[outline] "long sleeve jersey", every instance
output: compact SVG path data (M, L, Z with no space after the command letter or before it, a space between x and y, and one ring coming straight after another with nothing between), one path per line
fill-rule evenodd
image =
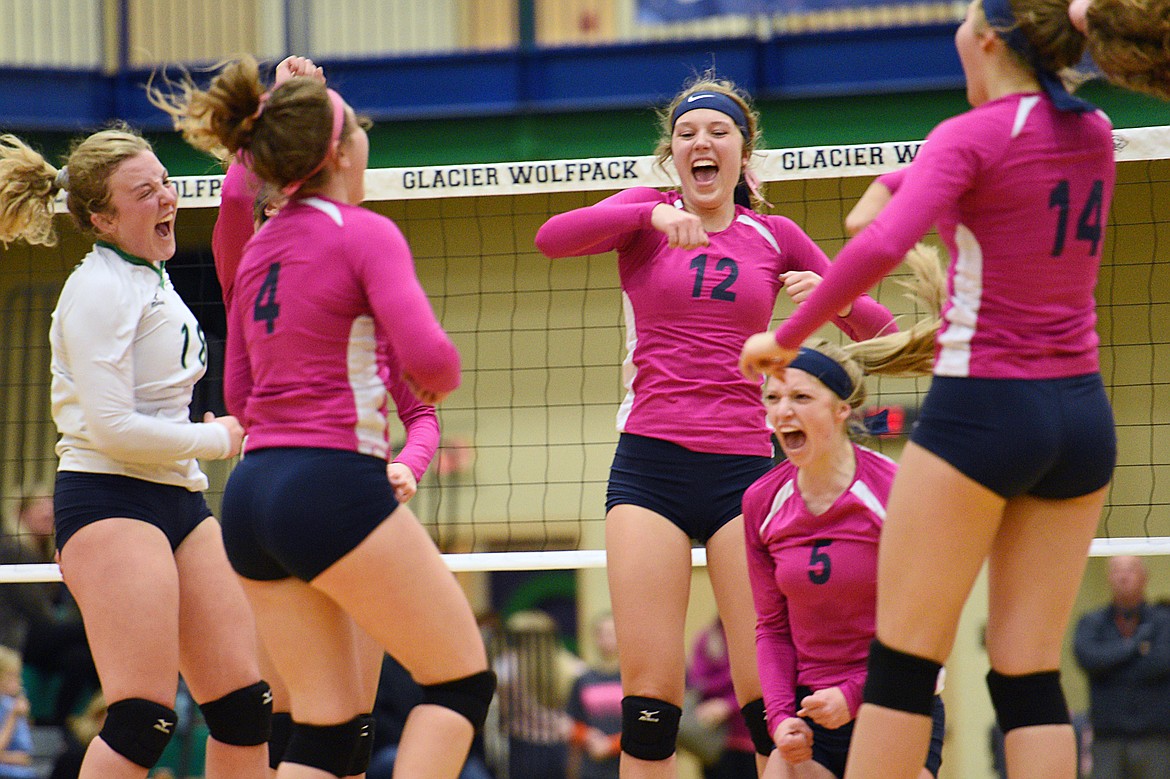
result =
M189 412L193 387L206 370L206 342L200 324L175 291L164 267L124 254L107 245L98 244L65 281L50 327L53 418L61 435L56 446L60 470L123 475L200 492L209 486L196 458L224 458L231 451L228 430L216 423L190 423Z
M798 470L788 461L780 464L746 490L743 501L749 573L757 616L757 657L770 733L801 707L794 691L799 684L815 691L836 686L842 690L853 717L861 704L870 642L875 634L877 551L885 507L896 470L895 462L878 453L855 444L856 472L850 487L821 515L810 513L797 485Z
M986 103L937 126L905 173L883 179L895 194L880 215L842 249L826 279L775 334L779 344L793 349L859 291L867 289L896 266L917 240L935 224L951 255L947 299L937 343L934 374L946 376L994 378L1056 378L1096 372L1098 366L1094 291L1115 178L1114 155L1109 118L1099 112L1079 114L1058 111L1044 94L1013 94Z
M621 192L591 206L551 217L538 232L535 245L549 257L581 256L617 250L628 340L624 376L627 393L618 413L617 430L669 441L697 452L770 456L771 444L757 383L745 379L738 370L739 351L746 337L769 326L784 272L802 269L826 275L831 264L816 244L789 219L737 207L734 221L722 232L708 234L710 245L693 249L669 248L666 236L651 226L651 212L660 203L682 208L679 194L642 187ZM832 320L854 340L896 329L889 311L875 301L859 294L838 306L838 310L854 304L849 316Z
M314 196L290 202L248 242L234 282L229 318L225 396L228 409L242 419L248 432L248 449L287 446L345 449L386 458L388 454L386 415L390 378L410 377L421 389L448 393L460 384L459 354L438 323L416 275L408 245L392 221L363 208ZM394 400L405 399L400 388L394 394Z
M220 207L213 230L212 247L216 271L223 293L226 311L232 308L235 278L247 244L254 232L254 202L260 187L260 181L242 165L234 164L229 167L223 183ZM394 403L395 410L405 430L405 445L391 460L407 465L417 480L421 479L437 450L441 438L435 408L420 401L405 382L397 359L387 340L379 343L379 372Z

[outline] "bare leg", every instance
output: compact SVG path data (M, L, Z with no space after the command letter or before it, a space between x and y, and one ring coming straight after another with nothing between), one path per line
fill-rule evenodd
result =
M623 694L659 699L681 706L684 694L686 665L684 630L692 570L690 541L681 530L660 515L637 506L619 505L608 512L606 524L607 571L617 637ZM676 776L675 756L661 761L640 760L624 752L620 756L620 773L623 779L670 779Z
M355 661L356 653L351 619L326 596L298 579L285 579L276 581L243 581L244 589L253 605L260 634L272 660L289 693L291 714L298 723L330 725L349 721L364 709L366 696ZM283 762L276 773L278 779L334 779L332 774L302 765Z
M317 577L311 584L343 607L366 632L405 666L420 684L426 685L465 677L487 669L487 660L482 640L466 597L427 534L406 506L401 506L359 546ZM407 721L395 763L395 775L415 777L456 777L465 761L475 731L467 719L445 707L422 705L413 710Z
M180 668L196 702L206 703L259 681L256 634L252 613L241 586L228 561L223 547L219 523L209 517L186 538L175 553L180 585L179 620ZM259 779L268 775L267 744L252 746L234 746L209 737L206 748L206 779Z
M177 689L179 658L179 577L167 538L154 526L134 519L106 519L83 527L66 543L59 561L64 579L79 606L105 698L110 702L139 697L173 708ZM90 743L79 775L80 779L142 779L148 772L113 750L99 736Z
M890 496L879 548L877 636L884 644L896 650L943 663L950 654L961 611L998 530L1005 500L968 478L940 458L911 442L906 445ZM847 779L914 778L920 775L930 741L931 718L868 704L862 704L852 740L846 772ZM925 489L934 495L946 495L946 502L922 500Z
M707 543L708 567L713 591L726 636L733 683L738 703L742 706L762 696L757 663L755 635L756 618L748 572L742 514L721 528ZM756 754L757 772L763 777L767 762L767 757Z
M1046 500L1026 496L1009 500L999 534L991 553L989 571L989 617L986 643L992 667L1003 674L1018 675L1059 669L1062 643L1108 489L1104 489L1071 500ZM1047 725L1013 729L1005 735L1005 750L1009 771L1013 779L1038 779L1076 775L1077 751L1074 731L1070 725ZM1043 575L1044 586L1037 586L1037 575Z

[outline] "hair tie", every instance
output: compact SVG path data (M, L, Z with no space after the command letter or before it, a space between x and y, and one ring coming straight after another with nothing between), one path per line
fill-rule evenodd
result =
M797 356L787 367L804 371L816 378L842 400L847 400L853 394L854 388L853 383L845 369L836 361L819 351L806 347L800 347Z
M258 105L251 117L252 120L256 120L262 115L269 97L269 92L265 92L258 96Z
M68 190L69 182L69 177L67 169L67 166L63 166L55 173L54 186L57 190L66 191Z
M1011 49L1021 56L1034 70L1041 87L1058 110L1069 112L1087 112L1096 110L1096 106L1070 94L1058 74L1045 67L1025 33L1019 25L1009 0L983 0L984 14L989 24L1001 40Z

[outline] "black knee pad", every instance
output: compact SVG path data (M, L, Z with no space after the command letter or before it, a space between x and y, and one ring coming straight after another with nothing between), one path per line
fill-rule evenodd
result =
M162 754L173 734L177 719L175 709L141 698L130 698L117 701L108 706L105 722L99 735L110 748L133 763L146 768L152 768Z
M675 753L681 713L681 708L663 700L639 696L625 696L622 700L622 718L621 749L632 757L649 761L665 760Z
M358 740L350 767L347 776L355 776L365 774L369 766L373 752L376 721L372 714L360 714L356 719L359 725L359 733Z
M1004 733L1017 728L1044 725L1070 725L1069 711L1060 683L1060 674L1057 670L1014 676L1004 675L992 669L987 676L987 683L999 726Z
M487 670L466 677L436 684L422 686L424 703L445 707L461 715L470 721L476 731L482 730L496 686L496 676L494 672Z
M764 700L759 698L744 705L740 710L750 733L757 754L768 757L775 748L775 744L768 730Z
M266 743L271 736L272 690L266 682L261 681L252 685L236 690L213 701L199 704L211 737L222 743L235 746L255 746Z
M289 742L282 762L305 765L341 777L351 776L350 771L361 743L364 726L361 720L364 715L359 715L349 721L335 725L310 725L293 722Z
M891 709L929 717L933 714L935 692L941 664L931 660L892 649L875 639L871 642L864 696L865 702Z
M273 712L271 719L271 731L269 739L269 765L273 770L277 769L286 752L292 728L292 720L290 712Z

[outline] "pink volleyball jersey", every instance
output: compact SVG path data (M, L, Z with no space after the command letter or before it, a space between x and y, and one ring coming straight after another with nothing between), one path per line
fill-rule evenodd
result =
M711 245L688 250L668 248L666 236L651 226L651 212L659 203L682 207L679 194L642 187L621 192L591 206L551 217L537 233L536 246L550 258L596 254L616 249L625 306L627 353L624 369L627 394L618 413L618 430L665 440L698 452L768 456L772 451L758 384L745 379L738 370L739 353L745 338L768 327L782 283L779 276L786 271L807 270L823 275L829 270L829 259L804 232L786 217L759 214L739 206L728 229L707 235ZM851 338L864 338L894 327L889 311L869 297L858 297L848 317L832 319Z
M230 309L233 296L235 278L248 241L254 233L255 222L253 206L260 187L260 180L241 164L232 164L227 171L221 187L221 201L212 235L212 250L216 273L222 290L225 307Z
M260 186L259 180L242 165L234 164L229 167L223 182L220 207L213 231L212 246L216 272L222 289L226 310L231 310L235 278L247 243L253 235L255 222L253 205ZM392 459L407 466L417 480L421 479L437 450L440 439L437 417L434 407L420 402L403 379L398 362L387 340L381 339L379 343L379 372L395 405L396 412L404 427L406 440L403 447Z
M921 236L935 224L951 255L943 325L937 339L935 375L992 378L1053 378L1094 373L1098 368L1094 291L1115 177L1110 121L1102 112L1074 113L1057 111L1045 95L1013 94L986 103L937 126L905 173L882 179L896 193L876 220L843 248L826 280L776 333L777 342L794 349L841 305L888 273Z
M288 446L344 449L387 457L387 354L396 355L400 371L422 389L446 393L459 385L459 354L437 321L416 275L407 243L393 222L368 210L317 196L291 201L248 242L235 280L229 317L225 394L228 410L241 418L248 432L247 449Z
M854 717L861 703L870 643L875 634L878 541L896 465L890 458L855 444L856 471L852 484L823 514L815 515L808 510L797 486L797 468L785 461L755 482L744 494L743 503L749 573L757 615L757 656L770 732L801 707L794 691L799 684L815 691L839 686Z

